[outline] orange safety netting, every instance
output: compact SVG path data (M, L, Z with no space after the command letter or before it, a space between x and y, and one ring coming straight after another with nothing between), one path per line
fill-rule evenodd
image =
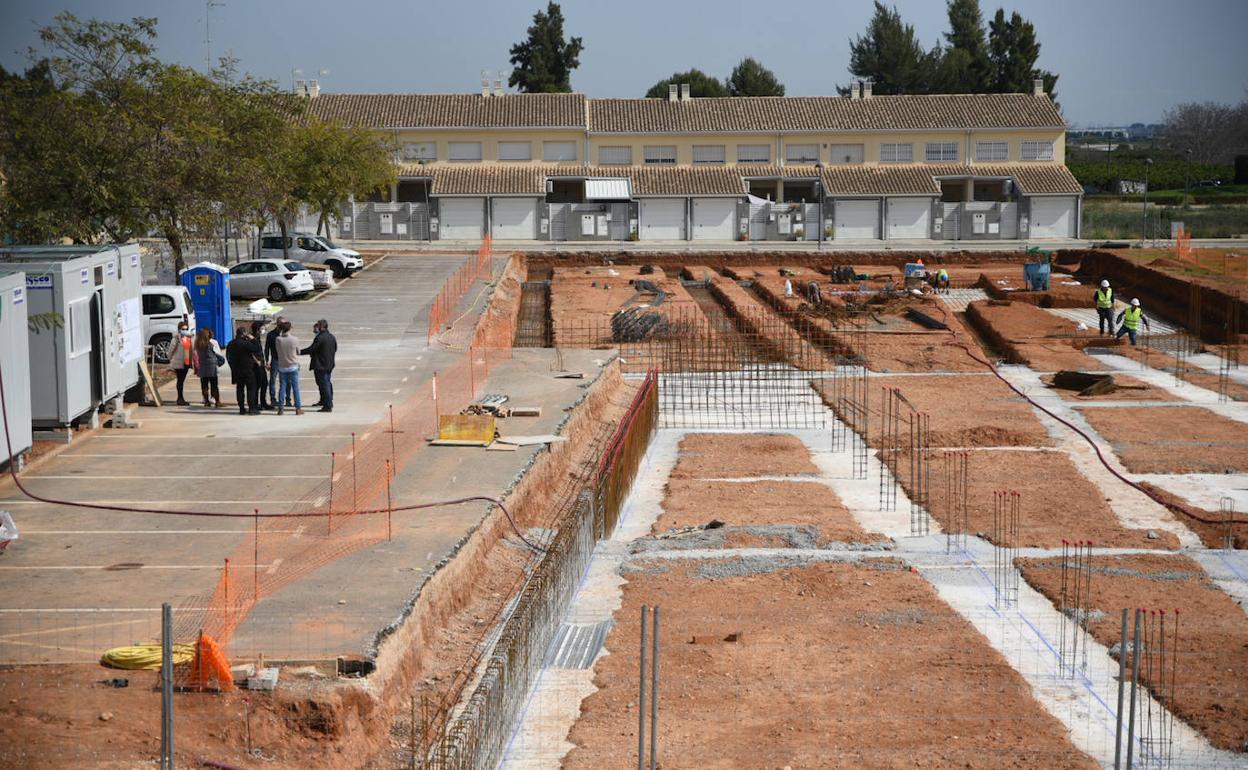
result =
M189 598L178 606L175 639L190 639L202 632L225 646L259 601L341 557L385 540L391 535L391 481L426 447L426 438L436 433L439 414L456 414L473 401L493 367L511 358L510 347L471 347L450 366L435 372L432 379L404 402L391 405L382 418L353 436L327 458L325 478L281 516L256 516L250 533L224 562L219 579L210 593ZM484 317L479 327L484 341L498 339L514 328L514 317ZM466 264L474 271L491 262L487 242L476 260ZM439 296L450 296L445 286Z
M427 342L431 340L448 320L462 297L476 281L483 278L488 279L492 274L492 239L487 235L474 258L468 260L447 280L433 301L430 310L427 337Z

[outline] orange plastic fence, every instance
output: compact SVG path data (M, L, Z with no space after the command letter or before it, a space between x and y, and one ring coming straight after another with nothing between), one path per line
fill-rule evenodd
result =
M441 328L450 318L458 303L473 283L482 278L488 279L492 272L492 238L487 235L477 252L475 258L469 260L446 281L432 303L429 314L427 342L431 341Z
M437 431L438 414L456 414L476 398L493 368L510 359L511 349L473 346L449 366L438 371L418 392L401 403L393 404L379 421L357 433L326 458L325 479L282 516L260 516L258 510L251 531L223 564L220 577L212 591L181 602L176 615L175 638L194 639L201 631L226 646L241 623L261 600L334 560L387 539L392 532L392 517L386 512L393 503L390 483L426 446L425 438ZM468 262L473 272L489 264L488 241L476 259ZM454 275L440 293L450 297Z
M1176 256L1179 260L1188 261L1192 259L1191 235L1184 228L1179 231L1176 240Z

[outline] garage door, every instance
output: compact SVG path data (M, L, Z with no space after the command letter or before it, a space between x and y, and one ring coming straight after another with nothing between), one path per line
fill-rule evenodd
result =
M834 239L879 239L879 225L878 200L837 200L834 204L834 216L835 222Z
M693 199L693 240L733 240L735 231L736 199Z
M484 198L444 198L439 201L440 217L440 240L479 240L483 239L484 219Z
M655 199L640 201L640 231L639 236L641 240L685 240L685 199Z
M1030 238L1074 238L1075 208L1075 197L1057 197L1055 198L1032 198L1030 203L1031 209Z
M493 213L491 223L492 238L503 240L531 240L536 239L537 199L527 198L494 198L493 203Z
M887 235L888 239L925 239L930 237L930 218L931 200L926 198L914 199L894 198L888 200Z

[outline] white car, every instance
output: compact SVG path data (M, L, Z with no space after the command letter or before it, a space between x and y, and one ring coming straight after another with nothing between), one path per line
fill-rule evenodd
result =
M231 296L236 297L266 297L273 302L277 302L314 291L313 279L307 268L299 262L291 260L261 258L242 262L231 267L229 281Z
M296 260L316 264L323 264L332 270L334 278L340 280L363 268L363 260L357 251L341 247L333 243L328 237L305 233L291 233L286 238L287 250L283 251L281 234L264 234L261 239L261 256L267 258Z
M166 363L168 359L168 345L176 334L179 322L186 320L192 333L196 330L196 319L190 297L186 289L180 285L142 286L142 326L144 339L154 348L155 360L160 363Z

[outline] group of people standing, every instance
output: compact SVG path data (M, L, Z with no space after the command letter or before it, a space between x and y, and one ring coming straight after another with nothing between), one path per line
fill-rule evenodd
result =
M169 365L175 373L178 405L189 405L184 393L186 379L192 371L199 377L204 407L222 408L219 380L220 367L228 365L240 415L259 415L265 410L275 410L279 415L292 405L297 415L304 414L299 381L300 355L308 355L318 388L319 401L311 407L319 407L319 412L332 412L334 404L332 378L338 344L325 319L319 320L313 326L313 341L305 348L293 333L290 321L279 315L272 329L265 333L266 321L255 321L249 326L237 326L233 339L223 352L209 328L203 328L192 334L185 321L179 324L177 337L171 341L168 352Z

